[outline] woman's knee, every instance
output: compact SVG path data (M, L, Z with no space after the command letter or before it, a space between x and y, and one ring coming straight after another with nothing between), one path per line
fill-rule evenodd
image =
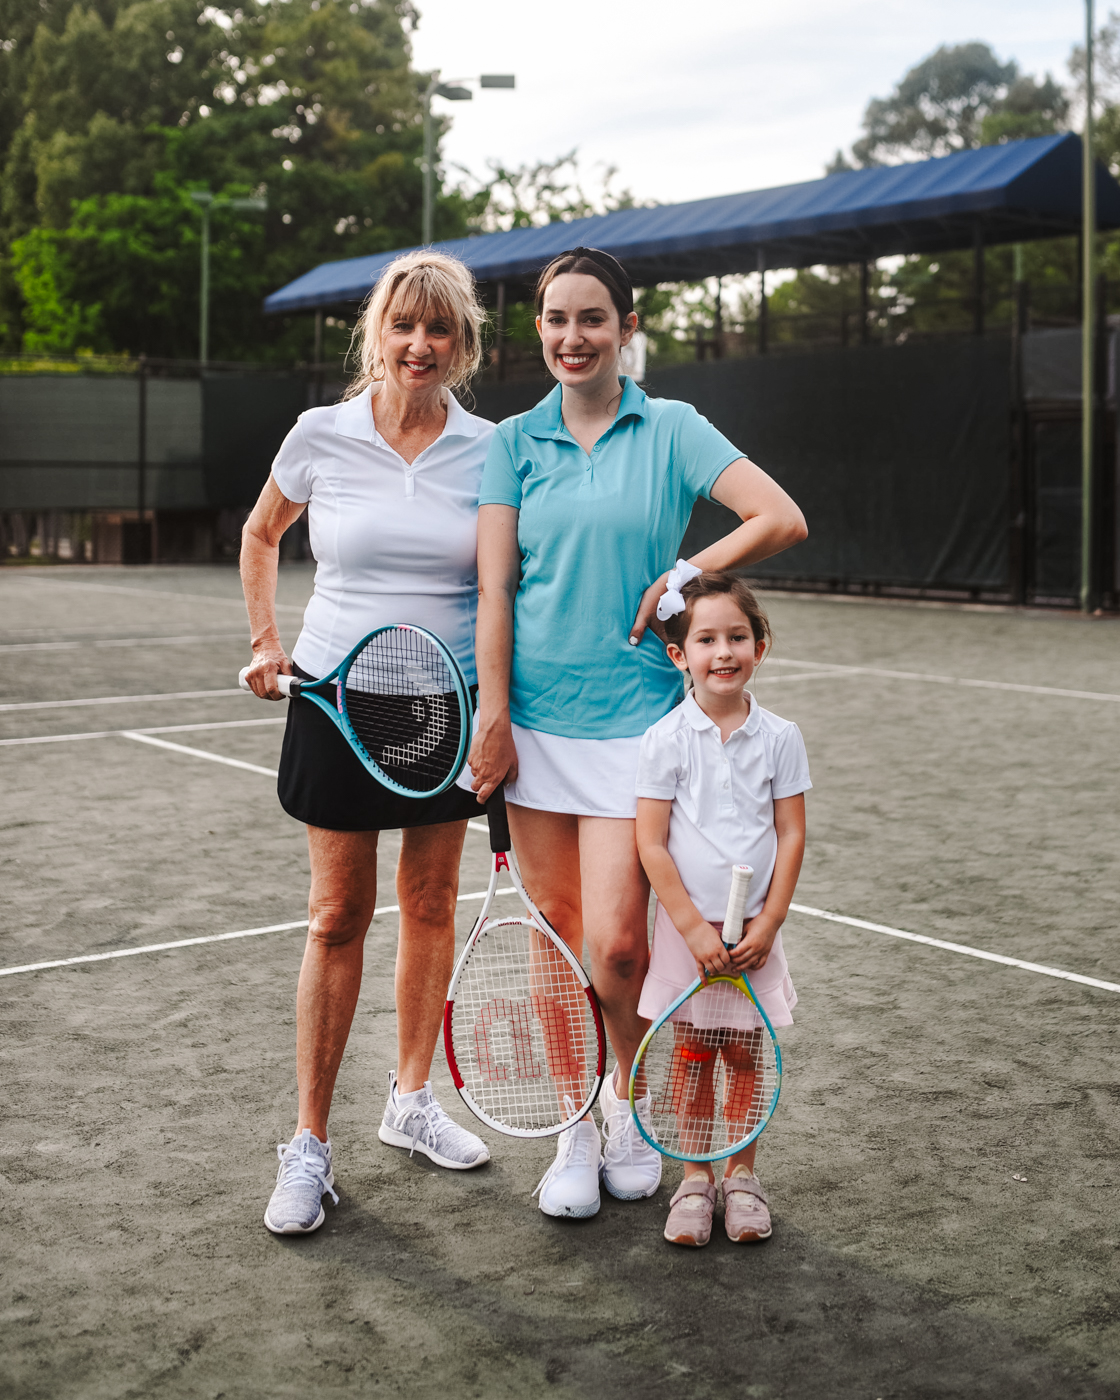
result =
M313 902L310 909L309 926L309 940L326 947L339 947L364 939L372 917L372 911L363 904L343 899L330 899Z
M643 937L621 937L615 932L593 938L589 929L588 936L597 976L607 975L614 980L629 982L645 975L649 960L648 945L643 933Z
M433 925L453 924L457 897L457 883L449 880L416 878L408 879L398 875L397 890L401 911L402 923Z

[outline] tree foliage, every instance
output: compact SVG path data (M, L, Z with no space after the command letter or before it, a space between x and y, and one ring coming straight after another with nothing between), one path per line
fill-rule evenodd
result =
M264 216L213 209L211 352L215 358L305 358L310 348L306 318L279 326L259 313L263 296L316 264L418 242L420 230L422 129L420 91L427 78L410 69L409 33L416 17L409 0L250 0L227 12L196 0L41 0L33 11L24 0L0 0L0 158L0 327L9 348L100 349L187 357L197 353L200 214L188 191L266 195L269 208ZM436 237L462 234L476 205L452 190L436 199Z
M1002 64L987 44L977 42L941 47L908 71L887 98L872 98L863 118L864 135L853 144L852 152L857 164L866 166L945 155L960 150L1013 138L1046 134L1062 127L1068 113L1068 100L1060 87L1048 76L1041 82L1021 74L1014 59Z

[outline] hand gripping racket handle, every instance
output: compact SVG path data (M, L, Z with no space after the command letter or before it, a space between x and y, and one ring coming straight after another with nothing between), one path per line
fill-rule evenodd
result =
M503 786L499 784L485 804L489 828L491 850L493 854L504 854L510 852L512 844L510 834Z
M276 678L277 685L283 695L289 698L299 694L301 682L297 677L290 675L278 674ZM246 667L239 672L239 688L252 693L251 688L247 680L248 673L250 668Z
M749 865L736 865L732 866L731 883L722 933L723 942L728 949L733 948L741 941L745 913L753 871Z

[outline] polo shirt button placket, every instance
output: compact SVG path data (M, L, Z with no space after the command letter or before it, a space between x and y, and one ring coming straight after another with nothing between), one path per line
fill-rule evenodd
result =
M414 488L415 481L413 465L406 466L405 477L405 497L414 497L415 492Z

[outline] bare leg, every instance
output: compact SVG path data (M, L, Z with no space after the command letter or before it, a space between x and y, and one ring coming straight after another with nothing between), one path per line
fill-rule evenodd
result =
M595 984L611 1044L619 1063L618 1083L625 1089L632 1060L649 1023L637 1015L637 1005L648 962L647 916L649 885L638 859L633 820L584 817L538 811L510 803L511 835L528 892L579 957L586 933Z
M590 817L579 817L579 842L584 931L594 972L594 982L619 1068L614 1087L625 1098L632 1062L650 1022L638 1016L637 1008L649 960L647 921L650 885L638 858L633 820Z
M327 1120L337 1076L360 991L364 938L375 908L377 832L340 832L308 826L312 889L309 898L309 930L297 993L297 1073L299 1088L298 1133L307 1128L321 1141L327 1141Z
M404 829L396 881L401 913L395 979L398 1054L397 1071L399 1091L405 1094L420 1089L429 1077L455 957L455 919L459 865L466 832L466 821Z

